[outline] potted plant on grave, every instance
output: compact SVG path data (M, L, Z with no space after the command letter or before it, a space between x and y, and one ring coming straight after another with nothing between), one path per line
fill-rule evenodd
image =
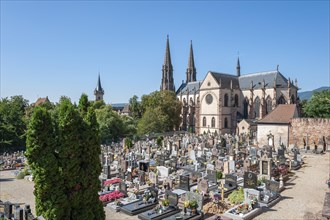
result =
M196 214L197 210L197 207L198 205L196 200L193 200L189 202L189 205L191 209L191 213L192 215Z
M184 214L185 216L187 212L187 208L188 210L190 206L189 201L185 201L184 204Z
M161 202L162 206L162 208L164 211L168 209L169 205L169 200L166 199Z

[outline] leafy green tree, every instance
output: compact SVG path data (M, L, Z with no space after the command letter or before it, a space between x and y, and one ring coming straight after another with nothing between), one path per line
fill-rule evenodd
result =
M28 105L28 101L21 96L13 96L9 99L7 98L1 99L0 104L0 137L1 135L0 144L0 152L9 151L13 151L23 147L25 147L25 143L26 139L25 135L26 129L25 110Z
M129 116L123 115L121 115L121 119L123 124L123 136L126 137L132 137L136 134L137 130L137 119L135 119Z
M95 110L96 111L96 115L97 121L99 125L101 141L102 144L109 144L114 141L115 142L119 140L123 135L124 129L123 122L119 114L115 112L111 109L111 106L105 106L107 107Z
M307 117L318 118L330 118L330 90L324 90L320 92L315 92L311 98L303 108L303 110Z
M104 101L102 100L96 100L98 101L93 101L92 104L93 108L96 109L100 109L106 107L106 105Z
M101 152L100 147L100 142L95 112L92 107L87 108L87 112L80 110L90 103L86 102L79 108L72 104L69 98L62 97L52 114L43 107L38 107L33 110L28 131L28 138L27 143L28 147L27 154L28 160L34 174L35 182L36 208L38 215L42 215L47 219L66 219L70 220L81 219L90 219L94 220L105 219L103 207L98 195L100 188L100 182L98 177L101 172L101 168L99 156Z
M90 102L88 100L88 96L84 93L83 93L80 98L79 101L78 107L79 111L82 115L83 116L85 116L87 113L88 109L90 105Z
M27 146L26 155L33 174L35 186L34 192L36 203L36 211L37 215L41 215L47 219L61 219L64 213L63 207L67 204L64 188L64 183L61 177L61 171L59 167L58 153L56 151L56 140L54 132L53 122L50 115L44 107L36 107L33 112L29 124L27 134Z
M164 124L166 123L165 121L166 119L159 108L156 109L152 108L148 108L146 112L144 113L142 118L141 119L138 124L138 134L141 135L152 133L160 133L165 131L166 130Z
M140 102L138 102L138 98L135 94L131 99L130 97L129 104L129 108L132 114L132 117L136 119L140 119L142 116L142 107Z
M174 92L170 91L157 91L147 95L142 96L141 108L143 113L142 117L138 124L138 134L144 134L152 132L162 132L171 131L178 128L181 122L180 114L181 112L181 102L177 100Z

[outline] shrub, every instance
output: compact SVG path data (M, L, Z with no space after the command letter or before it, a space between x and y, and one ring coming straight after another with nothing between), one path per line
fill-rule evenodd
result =
M16 178L19 179L24 179L24 178L26 175L24 171L21 171L17 176Z
M216 177L217 179L221 179L223 175L222 172L218 171L216 171Z
M244 200L244 193L243 188L239 188L241 189L236 190L229 195L228 198L231 204L239 204L243 202Z

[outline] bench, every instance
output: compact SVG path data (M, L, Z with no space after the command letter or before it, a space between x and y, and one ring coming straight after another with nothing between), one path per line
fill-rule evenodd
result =
M328 218L326 219L330 219L330 192L326 192L325 196L324 205L322 211L322 216Z

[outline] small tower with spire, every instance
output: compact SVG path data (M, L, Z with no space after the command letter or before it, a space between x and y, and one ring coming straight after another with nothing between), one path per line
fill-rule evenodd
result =
M171 61L170 51L169 40L169 36L167 35L166 49L164 63L162 67L162 79L160 89L161 91L166 90L176 91L175 90L175 89L173 77L173 69Z
M95 88L94 93L95 97L95 101L103 100L104 91L101 85L100 75L99 73L98 78L97 87Z
M195 82L196 80L196 69L194 64L194 60L193 49L192 42L191 40L190 49L190 53L188 63L188 67L186 73L186 83L191 82Z
M236 69L237 73L237 75L239 78L241 74L240 71L240 63L239 56L237 60L237 65Z

